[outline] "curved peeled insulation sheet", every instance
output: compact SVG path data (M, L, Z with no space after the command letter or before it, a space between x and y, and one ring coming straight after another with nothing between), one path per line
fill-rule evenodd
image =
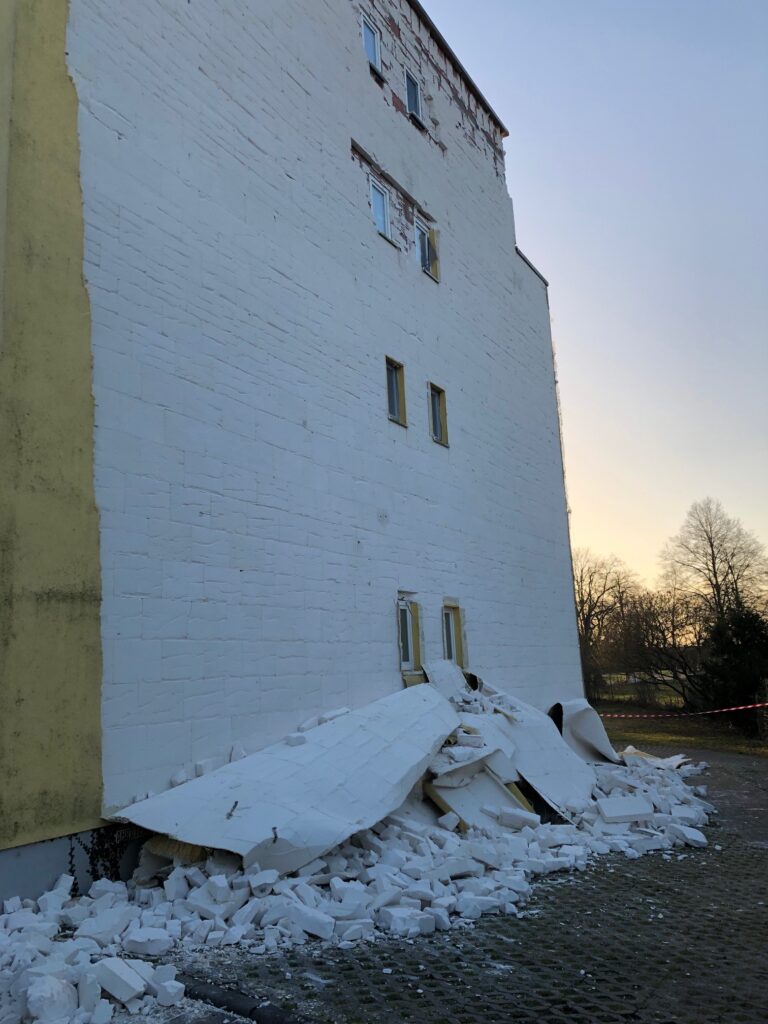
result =
M515 746L515 765L520 774L555 810L567 817L581 809L591 800L596 778L593 768L577 755L565 741L552 721L546 713L492 686L484 679L484 692L494 704L496 709L505 718L505 730Z
M601 762L620 763L620 758L612 746L600 716L584 698L567 701L555 706L561 708L563 740L581 757L588 762Z

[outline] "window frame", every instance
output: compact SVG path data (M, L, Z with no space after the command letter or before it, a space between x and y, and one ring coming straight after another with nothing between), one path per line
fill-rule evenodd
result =
M415 672L415 653L413 641L413 620L411 603L408 599L400 598L397 603L398 611L398 635L399 659L401 672ZM405 656L404 647L404 635L408 649L408 657ZM405 631L403 624L405 620Z
M453 661L458 667L463 669L465 665L462 612L461 608L454 600L445 599L442 608L442 621L443 649L446 660ZM449 656L448 629L446 624L450 623L450 644L452 650Z
M391 228L390 196L388 188L377 178L373 174L369 174L369 198L371 205L371 209L373 216L373 221L378 233L389 241L392 241ZM378 192L384 198L384 209L385 231L381 230L376 218L373 197L374 192Z
M427 222L421 216L414 216L414 231L417 256L422 271L435 281L439 283L439 259L437 247L438 232L434 228L430 228ZM421 241L421 235L426 239L426 263Z
M404 364L386 355L385 360L386 374L388 419L402 426L407 428L407 418L404 375ZM390 371L394 371L395 391L397 402L397 411L393 413L390 401Z
M370 68L380 77L382 77L381 58L381 32L375 24L366 14L361 13L361 32L364 50ZM375 45L375 51L376 61L371 61L366 45L365 32L366 26L370 31L374 37Z
M405 67L404 70L405 92L405 105L407 114L421 130L426 130L426 125L423 119L423 92L421 84L418 78L409 68ZM417 110L411 109L408 86L409 78L416 87L416 93L418 108Z
M430 433L433 441L445 447L449 447L447 422L446 391L432 382L428 382L428 406ZM434 401L436 395L438 400L438 417L439 433L435 429L435 408Z
M397 644L399 669L403 680L406 686L425 682L426 678L422 668L420 617L420 606L411 593L399 591L396 605L397 617ZM403 660L402 635L402 622L401 615L404 610L407 614L408 639L410 646L410 659Z

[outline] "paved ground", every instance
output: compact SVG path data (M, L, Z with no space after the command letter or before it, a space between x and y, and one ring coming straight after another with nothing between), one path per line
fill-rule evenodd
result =
M601 858L592 869L570 877L555 876L537 886L525 918L486 918L470 929L411 942L383 942L331 953L311 944L285 955L254 957L225 950L211 952L204 963L191 957L185 965L187 973L283 1008L273 1019L334 1024L494 1024L568 1022L572 1024L767 1024L768 1000L765 969L768 944L768 759L692 750L691 758L710 761L711 770L696 780L706 782L721 813L707 830L710 847L665 859L657 853L630 862L622 856ZM171 1022L238 1020L187 1002L166 1019Z

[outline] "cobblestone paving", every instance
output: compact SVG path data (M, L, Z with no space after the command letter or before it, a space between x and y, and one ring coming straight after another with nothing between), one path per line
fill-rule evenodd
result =
M701 781L709 782L711 797L723 812L707 830L710 847L665 859L657 853L632 861L620 856L602 858L584 873L550 878L537 886L524 918L486 918L465 930L420 940L362 944L351 950L330 952L313 943L287 954L255 957L226 950L210 952L203 963L190 956L183 966L188 973L256 997L268 998L298 1019L327 1024L488 1024L570 1022L574 1024L767 1024L768 1012L765 972L768 936L768 759L701 753L714 767Z

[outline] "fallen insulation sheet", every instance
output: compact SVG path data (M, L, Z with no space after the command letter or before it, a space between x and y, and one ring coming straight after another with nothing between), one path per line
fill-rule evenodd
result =
M563 739L553 721L542 711L503 692L485 680L484 692L506 720L508 734L515 746L514 763L522 778L528 782L550 806L564 816L569 817L583 809L591 799L596 777L593 768L574 752Z
M636 765L650 764L657 768L666 768L676 770L680 769L689 760L686 755L682 754L673 755L665 758L661 758L655 755L641 751L630 745L621 752L621 759L627 766Z
M619 763L620 759L609 739L600 717L585 698L580 698L555 704L550 712L550 716L558 724L563 738L570 748L584 760L588 762L602 762Z
M424 791L444 812L453 812L460 818L460 827L464 832L469 827L485 829L497 828L502 810L527 810L512 794L507 788L481 767L477 772L462 785L458 786L441 785L441 779L424 785Z
M306 732L306 742L295 746L282 742L119 811L113 817L200 847L224 849L242 856L245 867L257 861L262 869L275 869L283 873L297 870L364 828L369 828L402 804L450 733L458 727L458 717L449 702L430 686L423 685L405 689Z
M431 685L447 699L463 696L471 692L461 669L455 662L447 660L439 660L422 664L422 667Z

